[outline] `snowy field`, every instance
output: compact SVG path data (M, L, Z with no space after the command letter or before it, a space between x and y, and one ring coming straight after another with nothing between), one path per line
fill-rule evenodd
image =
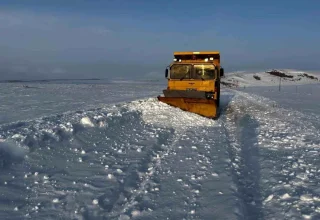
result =
M312 72L300 71L288 69L278 69L280 70L274 69L276 70L271 70L252 72L248 72L242 71L227 73L225 77L222 81L227 83L231 83L240 87L263 86L279 86L279 80L281 85L294 85L319 84L320 80L320 72Z
M251 219L320 219L320 129L319 84L292 86L285 86L279 91L269 83L269 87L259 87L247 79L246 84L256 86L236 89L223 87L221 95L222 116L215 121L159 103L155 98L167 85L162 83L122 82L86 84L82 83L29 83L27 89L20 83L0 83L0 90L0 194L0 219Z
M65 83L60 82L58 83L0 83L0 124L23 120L28 120L46 116L65 113L71 111L99 108L107 104L113 104L153 96L157 96L159 92L163 89L166 84L160 83L154 83L150 85L148 82L120 81L68 81Z

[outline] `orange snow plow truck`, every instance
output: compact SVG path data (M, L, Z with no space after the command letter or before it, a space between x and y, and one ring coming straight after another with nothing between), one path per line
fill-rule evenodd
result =
M166 68L165 75L168 81L167 89L163 90L163 95L157 97L159 101L163 102L167 104L181 109L190 112L209 118L216 119L219 117L220 91L220 79L224 74L224 70L220 65L220 53L216 51L202 51L198 52L174 52L174 58L172 63Z

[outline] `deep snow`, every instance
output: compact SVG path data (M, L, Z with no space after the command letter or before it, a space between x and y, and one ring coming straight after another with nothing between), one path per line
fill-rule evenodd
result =
M160 93L166 84L128 83L115 82L106 84L32 84L35 88L23 88L22 84L0 84L2 104L0 112L3 119L0 128L0 158L1 162L0 201L0 219L204 219L320 219L320 160L319 87L312 85L312 93L295 92L284 86L280 92L274 87L259 87L231 89L223 88L221 96L222 113L220 118L215 121L159 103L154 97ZM304 106L297 104L297 96Z

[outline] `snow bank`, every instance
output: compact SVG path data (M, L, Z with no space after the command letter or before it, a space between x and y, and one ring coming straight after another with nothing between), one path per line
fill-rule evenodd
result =
M298 85L311 84L320 83L320 76L314 73L289 69L282 69L280 70L270 70L258 72L233 72L228 74L221 80L223 85L231 87L257 86L275 86L279 85L280 78L282 85Z
M135 101L131 102L128 106L131 111L136 111L141 112L144 122L150 124L157 125L163 127L171 127L180 130L184 130L193 127L208 127L217 126L217 123L213 120L208 119L203 117L189 112L183 111L179 108L175 108L157 100L156 98L151 98L149 99Z

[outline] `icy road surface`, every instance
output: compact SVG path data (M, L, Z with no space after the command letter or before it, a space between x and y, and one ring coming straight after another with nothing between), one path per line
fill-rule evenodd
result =
M281 107L274 101L252 93L224 89L222 93L222 115L216 122L166 105L151 98L106 105L88 110L71 111L27 121L0 125L0 158L1 162L0 203L0 219L253 219L320 219L320 150L320 131L315 122L319 116Z

